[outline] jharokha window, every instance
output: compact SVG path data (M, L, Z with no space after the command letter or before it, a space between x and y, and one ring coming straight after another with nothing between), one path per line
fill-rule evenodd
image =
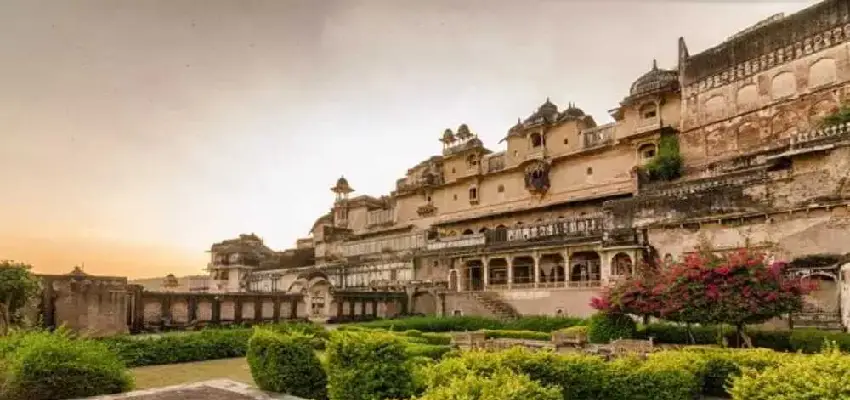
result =
M544 141L542 135L538 133L533 133L530 138L532 147L535 148L540 147L544 145Z
M469 189L469 201L473 203L477 203L478 202L477 189L476 187L473 187Z

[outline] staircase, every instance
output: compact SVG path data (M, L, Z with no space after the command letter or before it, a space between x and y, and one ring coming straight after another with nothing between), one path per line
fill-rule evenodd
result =
M520 315L512 306L500 298L499 294L492 292L472 292L471 296L499 319L511 319L519 317Z

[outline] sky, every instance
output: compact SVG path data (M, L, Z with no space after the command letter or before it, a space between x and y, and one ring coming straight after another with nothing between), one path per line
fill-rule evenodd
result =
M314 220L332 207L331 185L343 174L359 194L387 195L409 167L440 151L441 131L466 123L491 149L500 150L498 142L519 117L527 117L548 97L559 106L572 102L603 124L637 77L649 70L655 58L663 69L676 66L678 37L683 36L692 55L773 14L799 10L815 1L748 2L698 1L370 0L0 0L0 184L0 258L28 262L38 273L65 273L81 263L89 274L147 277L203 273L211 243L246 233L257 233L273 248L283 250L307 234Z

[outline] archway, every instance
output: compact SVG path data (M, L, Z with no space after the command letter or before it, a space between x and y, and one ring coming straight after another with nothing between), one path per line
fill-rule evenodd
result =
M417 314L436 315L437 311L437 297L429 292L420 292L413 296L413 312Z
M459 291L460 289L459 287L458 272L455 268L449 271L448 283L449 281L449 289L455 291Z
M584 252L578 252L571 255L570 260L570 284L574 286L591 286L598 285L601 278L600 269L600 257L597 252L588 251Z
M622 252L617 254L612 258L611 267L611 275L615 277L624 277L631 276L633 272L633 262L631 258L628 254Z
M513 280L512 284L519 287L533 285L534 259L529 256L520 256L513 259Z
M839 311L840 293L840 288L837 281L837 277L829 273L823 272L814 272L801 278L816 283L816 288L804 297L803 312L810 313L836 313Z
M507 260L503 258L497 258L489 260L488 271L488 283L490 288L497 289L501 287L506 287L508 280L507 269L508 267Z
M480 291L484 289L483 284L484 265L481 260L470 260L465 263L466 270L463 281L464 290L469 291Z
M565 265L563 255L556 253L552 254L545 254L540 257L540 274L539 281L541 287L554 287L563 286L563 282L566 280L564 264Z

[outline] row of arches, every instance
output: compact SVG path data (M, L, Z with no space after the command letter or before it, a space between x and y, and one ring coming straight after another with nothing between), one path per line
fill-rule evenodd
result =
M491 289L543 287L580 287L599 286L602 279L603 262L597 251L583 251L570 254L568 262L562 253L545 253L537 257L526 255L510 257L495 257L488 260L475 259L466 261L461 267L450 270L449 277L449 287L458 291L481 291ZM634 271L634 264L631 256L622 252L611 257L609 270L606 275L618 277L631 275Z

